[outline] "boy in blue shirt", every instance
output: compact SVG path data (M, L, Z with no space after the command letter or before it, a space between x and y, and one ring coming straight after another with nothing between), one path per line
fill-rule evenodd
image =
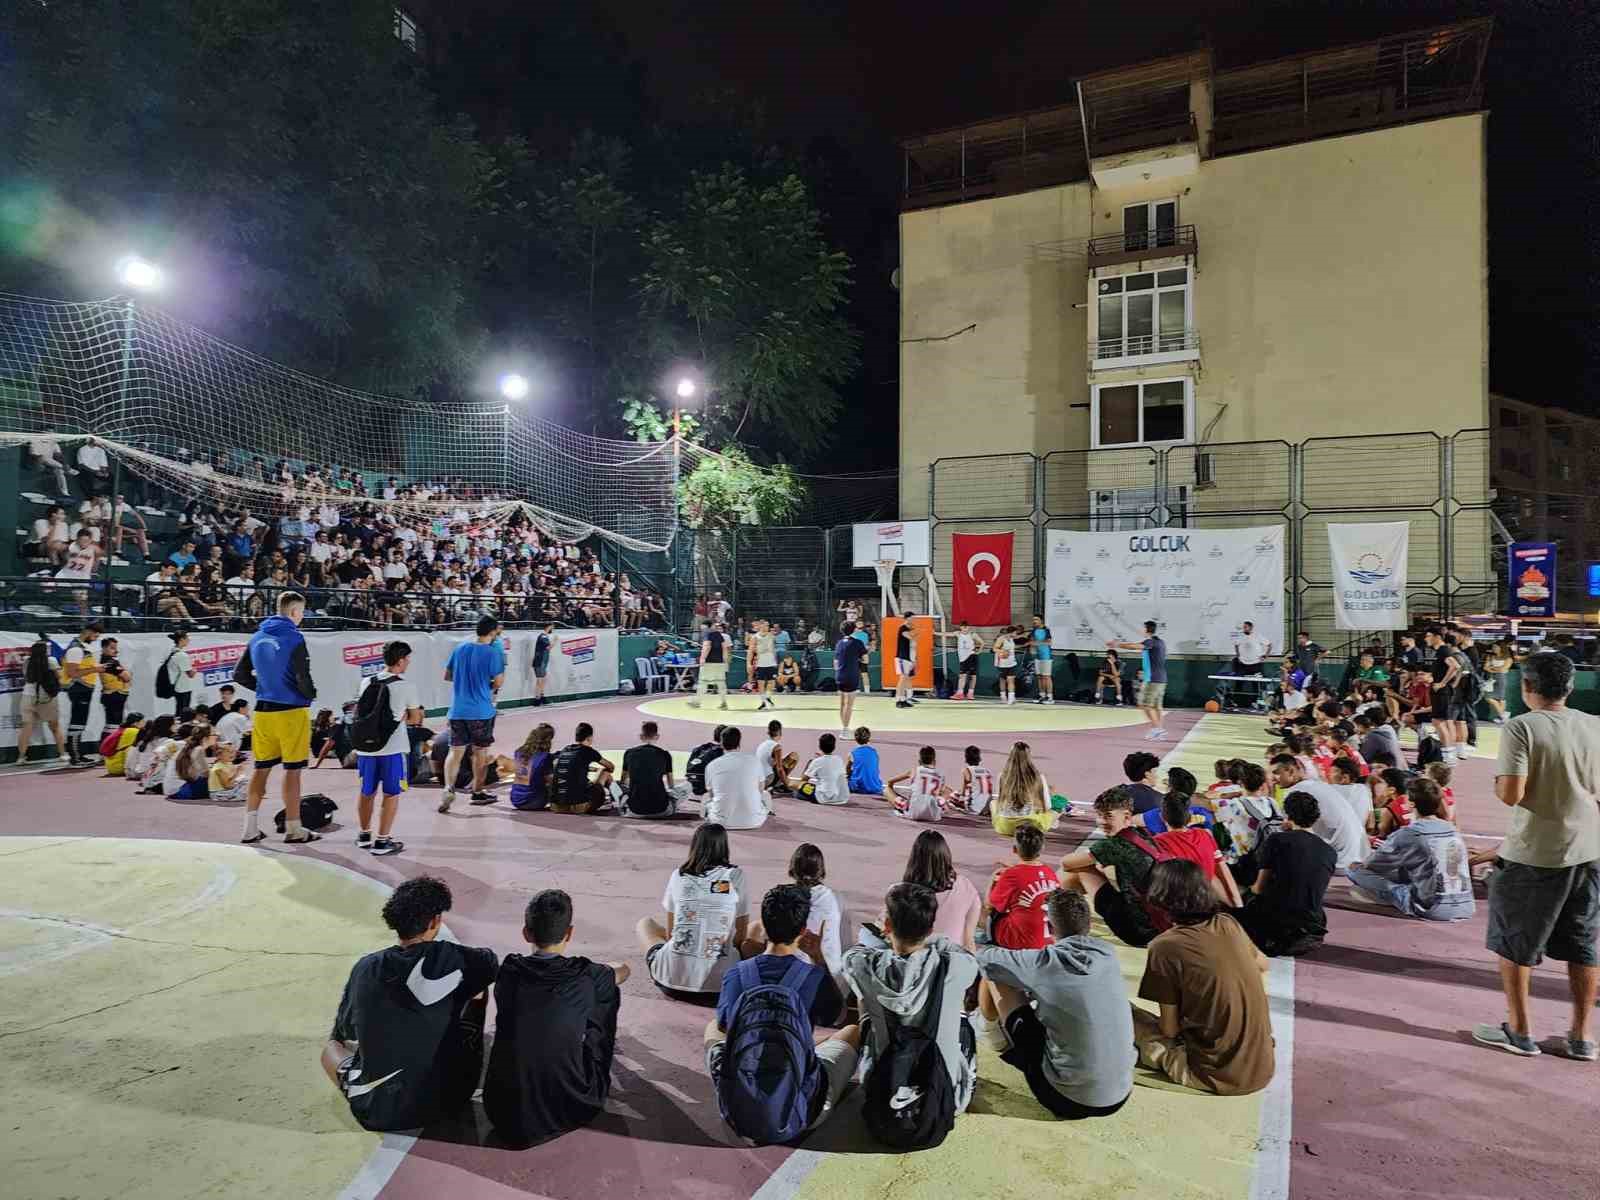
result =
M856 746L847 759L847 767L850 793L865 794L881 798L884 788L880 772L880 762L877 750L869 744L871 736L870 729L862 725L854 731Z
M503 682L506 668L505 652L500 639L501 624L495 617L485 616L478 621L475 640L457 644L447 662L443 678L452 685L452 698L448 713L451 746L446 765L445 788L438 812L448 812L456 796L455 781L462 754L470 746L472 750L472 802L482 804L492 799L485 789L485 775L492 756L496 707L495 694Z

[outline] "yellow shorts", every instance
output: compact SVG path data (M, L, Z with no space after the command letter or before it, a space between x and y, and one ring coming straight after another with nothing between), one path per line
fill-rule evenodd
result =
M1053 810L1010 816L1003 815L995 808L991 810L993 827L997 833L1005 837L1012 837L1019 826L1023 824L1034 824L1043 832L1048 833L1054 826L1059 815Z
M257 711L253 717L252 751L256 767L265 769L281 763L287 770L304 768L309 760L311 721L309 707L275 711Z

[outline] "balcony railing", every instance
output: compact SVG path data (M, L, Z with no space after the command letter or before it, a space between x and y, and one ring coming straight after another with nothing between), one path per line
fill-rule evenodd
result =
M1097 340L1088 343L1091 363L1097 368L1109 365L1132 365L1142 362L1181 361L1200 357L1200 340L1196 330L1186 330Z
M1087 264L1090 269L1146 259L1168 257L1197 257L1197 233L1193 224L1158 228L1136 232L1122 232L1103 235L1089 239L1086 245Z

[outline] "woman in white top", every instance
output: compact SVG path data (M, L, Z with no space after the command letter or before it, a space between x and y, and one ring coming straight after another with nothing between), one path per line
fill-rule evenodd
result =
M804 782L800 790L801 796L822 805L846 805L849 793L847 773L843 760L835 753L837 741L833 733L823 733L818 740L819 753L806 764L803 772Z
M173 650L163 665L172 689L175 715L191 707L193 680L198 674L186 649L190 637L186 632L178 631L169 635L173 645Z
M740 961L749 933L750 898L742 869L731 863L727 832L721 824L704 823L695 831L687 860L671 874L662 899L665 918L645 917L635 927L652 978L664 991L718 994L725 972Z
M760 827L771 813L763 786L763 777L760 765L752 754L739 752L741 732L737 726L728 726L720 739L724 754L707 765L705 776L707 795L703 805L704 819L730 829L752 829Z
M995 832L1010 838L1019 824L1034 823L1044 832L1048 832L1055 823L1057 816L1050 804L1051 795L1047 781L1032 761L1029 744L1019 741L1014 743L1002 772L992 812L992 821Z
M809 890L812 905L806 928L819 936L824 964L837 980L842 977L842 948L841 933L844 923L842 906L835 892L824 883L826 868L822 850L814 844L802 843L792 854L788 870L791 881Z
M935 893L938 905L931 935L941 935L971 951L975 949L975 932L983 907L983 899L976 886L965 876L957 872L947 841L939 832L930 830L919 833L908 858L902 882L923 884Z
M184 743L167 756L161 779L161 792L169 798L186 799L201 799L209 797L209 760L207 751L215 748L217 738L208 725L201 724L196 726Z

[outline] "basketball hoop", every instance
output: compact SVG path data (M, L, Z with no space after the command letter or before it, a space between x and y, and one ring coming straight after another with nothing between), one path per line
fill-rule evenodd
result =
M879 585L881 590L887 590L892 589L894 572L900 564L897 560L889 559L880 559L875 562L874 567Z

